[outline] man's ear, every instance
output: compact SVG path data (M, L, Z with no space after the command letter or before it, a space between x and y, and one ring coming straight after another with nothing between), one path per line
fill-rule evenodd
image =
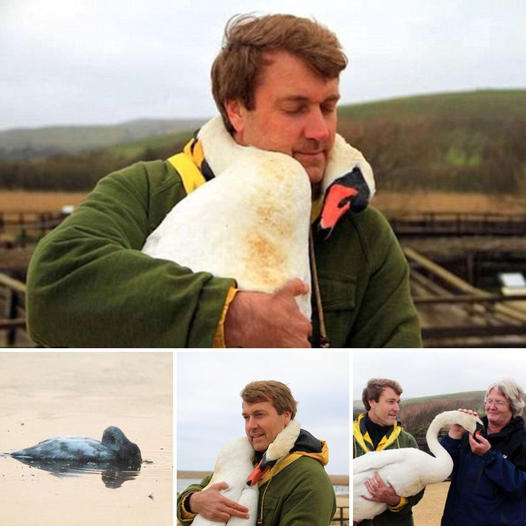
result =
M292 413L289 411L284 411L283 413L285 420L284 419L285 425L286 426L291 421Z
M239 133L243 131L244 123L244 117L246 110L244 106L240 101L236 99L237 100L230 100L225 102L225 109L229 119L236 133Z

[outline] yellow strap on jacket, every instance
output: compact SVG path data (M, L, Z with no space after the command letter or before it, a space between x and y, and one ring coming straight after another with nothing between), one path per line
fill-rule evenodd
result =
M185 145L183 152L174 155L166 160L176 169L180 176L187 195L206 182L205 178L201 172L200 168L204 157L200 141L193 139Z
M365 452L374 451L374 448L368 434L365 429L361 429L361 425L362 420L366 415L366 413L362 413L353 424L353 436L356 441ZM375 451L380 451L386 448L394 442L395 442L403 429L403 427L396 422L395 423L393 429L389 436L383 436Z
M188 195L200 186L206 182L206 180L201 171L201 167L204 159L204 155L200 141L194 138L189 141L185 146L182 152L174 155L166 160L177 170L180 176L187 195ZM224 334L224 323L229 305L235 296L237 289L231 287L228 292L224 307L214 337L213 346L216 348L226 348Z

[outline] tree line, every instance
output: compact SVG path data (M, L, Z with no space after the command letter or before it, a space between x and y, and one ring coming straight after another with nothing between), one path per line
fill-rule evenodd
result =
M353 121L352 117L341 118L339 132L352 144L363 152L373 168L378 186L384 190L399 191L434 191L526 194L526 119L519 117L492 118L446 115L437 117L425 116L395 120L391 118L374 116ZM181 150L187 139L179 138L172 143L166 144L166 138L157 144L152 139L131 149L108 148L69 155L54 155L43 158L18 161L0 160L0 188L10 189L62 191L86 191L92 189L98 180L106 174L140 160L165 159Z

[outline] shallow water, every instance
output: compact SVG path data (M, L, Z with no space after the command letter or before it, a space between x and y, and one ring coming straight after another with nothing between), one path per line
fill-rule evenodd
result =
M42 440L60 435L84 435L100 440L104 429L110 425L118 426L141 450L143 461L140 470L121 470L115 467L90 465L77 466L25 464L7 455L0 456L0 474L2 490L0 494L0 524L7 526L53 526L72 525L81 526L125 524L129 526L152 524L163 526L172 524L172 353L94 352L36 352L0 352L0 454L34 445Z

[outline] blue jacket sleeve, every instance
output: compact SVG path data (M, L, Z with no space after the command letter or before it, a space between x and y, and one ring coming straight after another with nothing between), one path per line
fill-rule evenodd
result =
M450 455L453 460L455 466L458 460L459 450L461 440L454 439L448 436L450 435L445 435L440 441L441 444L446 450Z
M526 472L521 470L499 452L498 451L490 450L479 459L484 464L484 474L501 490L519 499L526 498Z

